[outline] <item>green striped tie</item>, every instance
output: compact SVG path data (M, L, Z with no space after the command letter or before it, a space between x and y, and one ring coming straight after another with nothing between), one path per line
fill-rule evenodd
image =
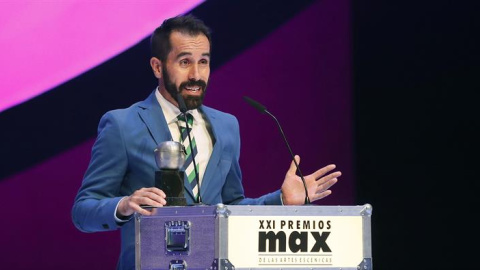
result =
M188 137L188 131L191 131L193 122L193 116L190 114L185 114L188 122L188 130L185 124L185 119L181 113L177 118L180 131L181 138L180 139L185 149L186 154L184 167L185 174L187 175L188 181L193 192L196 201L198 198L198 190L197 183L199 183L199 179L195 180L196 177L199 170L199 166L197 162L196 166L197 174L195 170L193 163L194 158L197 154L197 149L195 139L192 132L190 133L192 145L190 145Z

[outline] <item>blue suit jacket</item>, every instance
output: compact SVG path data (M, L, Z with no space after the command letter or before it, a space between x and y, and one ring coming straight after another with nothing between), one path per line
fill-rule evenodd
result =
M117 269L134 269L135 259L135 249L134 220L132 219L125 223L117 223L114 216L116 207L120 199L143 187L154 187L155 172L158 168L155 162L154 149L160 143L171 139L171 135L161 108L153 92L145 101L139 102L125 109L114 110L106 113L100 120L97 139L92 149L91 160L74 203L72 211L72 218L75 225L79 230L86 232L93 232L113 230L121 228L122 243L120 256ZM214 147L202 181L201 192L203 203L212 205L217 203L232 204L281 204L279 190L255 199L245 198L241 178L241 171L239 165L240 142L238 121L234 116L202 105L200 109L204 114L210 124L213 135ZM185 194L188 204L193 204L193 194L187 179L185 179Z

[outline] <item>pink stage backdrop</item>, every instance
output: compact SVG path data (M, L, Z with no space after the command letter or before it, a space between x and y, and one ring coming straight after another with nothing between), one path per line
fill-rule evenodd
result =
M36 96L84 72L116 55L149 35L166 18L187 12L203 1L199 0L189 0L137 1L133 4L129 1L83 1L79 0L59 1L21 1L0 1L0 112Z

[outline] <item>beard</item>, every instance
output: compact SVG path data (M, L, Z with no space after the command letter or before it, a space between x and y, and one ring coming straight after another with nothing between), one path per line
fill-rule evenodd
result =
M168 72L164 66L162 66L162 71L163 83L167 91L178 104L178 98L177 93L181 94L185 102L187 109L191 110L199 108L203 104L203 100L205 95L207 84L204 80L191 80L182 82L178 89L176 86L170 79ZM199 96L191 96L186 93L185 87L191 87L196 86L200 87L201 95Z

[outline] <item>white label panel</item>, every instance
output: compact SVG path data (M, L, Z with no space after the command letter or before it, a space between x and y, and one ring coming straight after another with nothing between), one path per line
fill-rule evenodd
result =
M346 267L357 267L363 259L363 232L361 216L290 216L286 217L244 216L229 216L228 221L228 259L237 268L277 268L281 267L292 268L297 268L313 267L317 268Z

